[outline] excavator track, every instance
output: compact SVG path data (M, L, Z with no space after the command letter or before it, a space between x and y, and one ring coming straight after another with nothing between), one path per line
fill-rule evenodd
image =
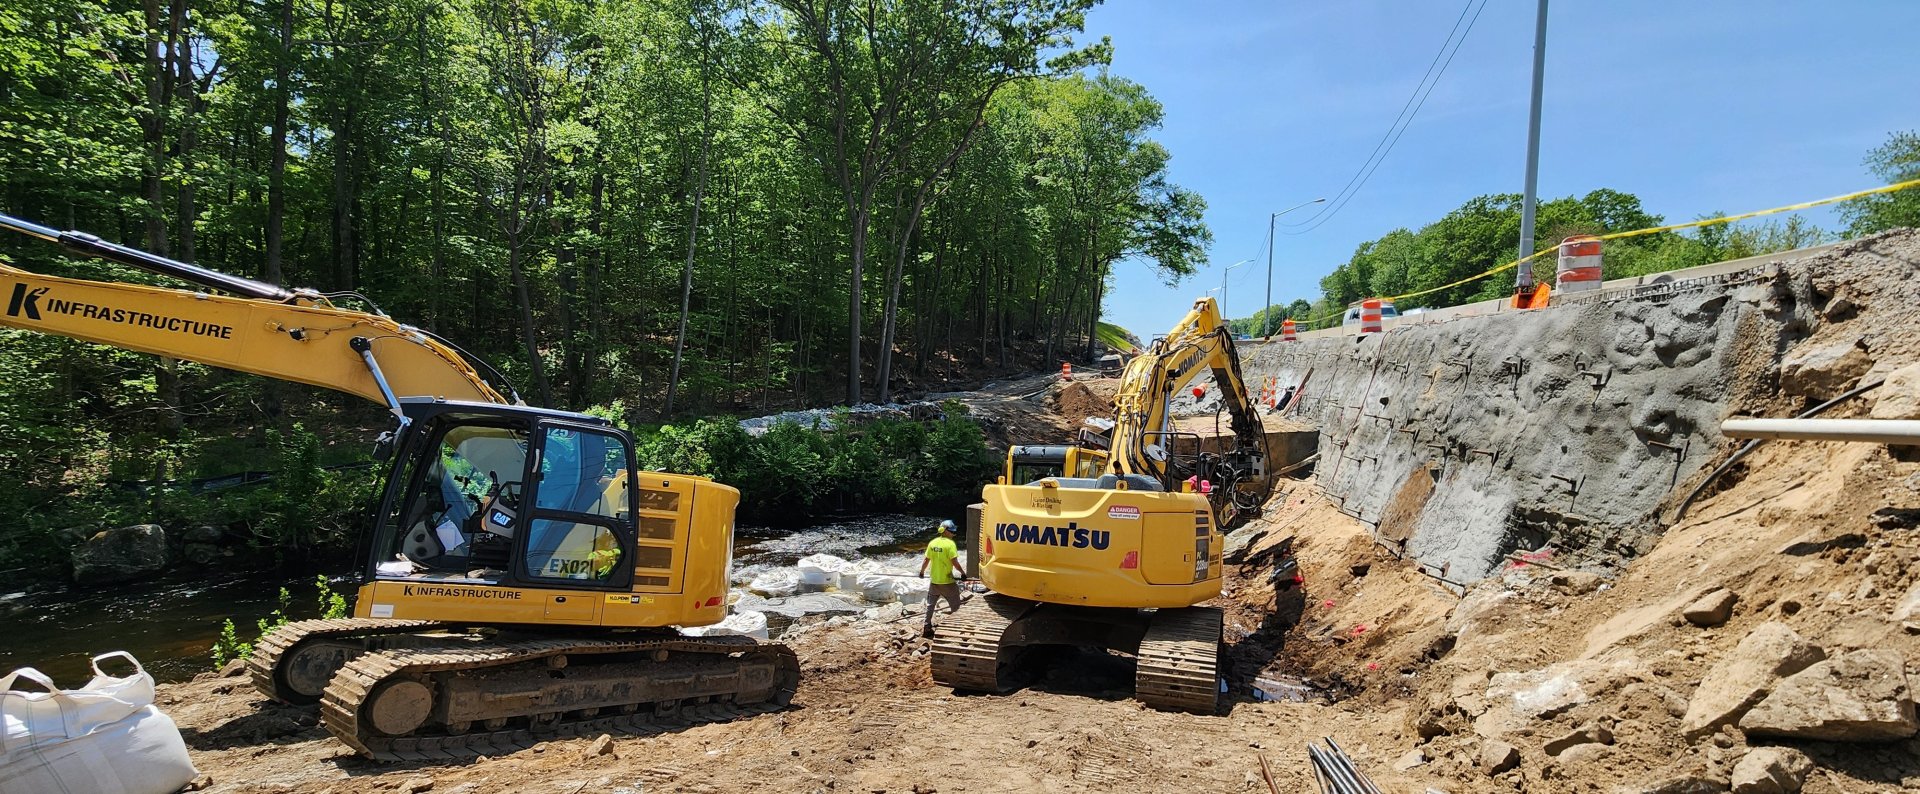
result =
M989 692L1005 692L1012 688L1001 674L1000 655L1006 629L1032 607L1032 603L993 594L985 594L969 599L954 613L937 617L936 632L931 644L930 660L932 677L936 683L956 689Z
M258 640L246 665L256 689L264 695L277 701L294 704L318 703L321 691L341 663L376 646L381 638L452 628L451 624L421 620L344 618L297 621L277 627ZM304 687L296 686L293 679L308 683ZM289 668L290 663L301 665L299 670ZM312 652L314 658L300 658ZM330 647L318 648L319 643L325 643Z
M1222 613L1214 608L1191 607L1180 609L1163 609L1155 613L1137 652L1135 698L1150 707L1212 715L1218 708L1218 659L1223 627Z
M321 722L333 735L363 755L380 760L435 760L507 752L547 739L610 732L649 733L692 722L717 721L783 709L793 698L799 681L798 659L789 647L732 637L691 638L662 637L625 640L557 638L373 651L348 662L328 686L321 703Z

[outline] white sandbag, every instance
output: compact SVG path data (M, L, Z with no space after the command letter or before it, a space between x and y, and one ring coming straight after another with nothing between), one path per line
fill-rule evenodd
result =
M840 573L850 567L851 563L845 559L822 553L807 556L797 561L796 566L802 584L823 587L837 584Z
M847 568L839 572L837 585L841 590L851 592L859 592L861 588L859 581L861 576L881 572L882 564L868 558L850 562Z
M898 577L897 584L900 599L903 603L916 604L926 601L929 588L929 580L916 575L908 577Z
M859 579L859 591L866 600L875 603L886 603L897 602L915 603L925 600L927 591L927 581L917 576L906 576L875 573L862 575Z
M43 674L31 668L20 669L0 680L0 794L65 794L82 791L104 794L171 794L197 777L176 724L152 705L154 681L130 654L115 652L93 658L94 678L78 690L60 690ZM100 660L122 657L135 667L133 676L111 677L99 669ZM41 691L15 691L16 683L28 682Z
M797 572L790 569L775 569L761 574L753 579L747 587L752 591L770 597L781 597L793 595L799 592L801 582Z
M764 612L746 611L730 615L720 623L710 626L681 629L683 636L741 635L763 640L770 639L768 621Z

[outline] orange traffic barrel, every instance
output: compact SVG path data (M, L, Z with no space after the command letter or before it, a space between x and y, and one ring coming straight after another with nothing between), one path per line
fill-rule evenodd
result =
M1281 325L1282 341L1298 341L1295 321L1291 318L1283 320Z
M1602 242L1598 237L1587 235L1575 235L1567 238L1559 245L1556 287L1563 292L1579 292L1599 289L1603 278L1602 257Z
M1360 329L1361 334L1379 333L1383 331L1382 317L1383 301L1377 298L1364 299L1361 304Z
M1071 380L1072 373L1070 362L1063 361L1061 365L1061 376L1062 380Z

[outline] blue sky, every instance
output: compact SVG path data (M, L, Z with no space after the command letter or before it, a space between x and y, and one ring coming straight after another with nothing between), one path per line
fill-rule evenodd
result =
M1675 222L1715 211L1741 212L1838 194L1876 184L1860 161L1893 130L1920 128L1920 2L1732 0L1559 2L1550 10L1539 192L1546 199L1607 187L1639 195L1648 210ZM1215 236L1208 267L1170 289L1142 262L1120 264L1103 315L1143 337L1165 332L1207 290L1221 286L1223 267L1245 258L1258 261L1231 271L1224 305L1229 316L1247 316L1264 304L1266 215L1316 197L1336 195L1379 142L1460 14L1465 0L1289 2L1110 0L1089 14L1087 35L1113 37L1115 73L1141 83L1166 107L1165 126L1155 136L1173 152L1172 177L1208 200L1207 221ZM1277 238L1272 289L1275 303L1318 295L1317 282L1363 242L1402 226L1416 229L1479 194L1522 190L1534 0L1490 0L1417 118L1362 190L1336 216L1310 233ZM1807 215L1824 228L1838 225L1829 210ZM1281 219L1302 219L1317 206Z

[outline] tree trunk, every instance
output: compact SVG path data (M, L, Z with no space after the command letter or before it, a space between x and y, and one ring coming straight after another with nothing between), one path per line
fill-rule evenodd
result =
M697 253L699 224L707 179L712 137L710 59L704 49L707 43L703 39L702 78L702 136L692 205L688 230L688 247L681 276L681 294L679 318L665 408L665 414L669 419L674 415L681 377L681 372L690 308L690 298L693 281L693 269Z
M283 261L283 244L286 191L285 177L290 98L291 92L287 84L290 79L294 24L293 7L294 0L281 0L279 11L279 49L276 56L273 99L274 113L270 134L270 160L268 172L268 202L264 244L265 248L263 278L269 284L283 284L285 280Z

